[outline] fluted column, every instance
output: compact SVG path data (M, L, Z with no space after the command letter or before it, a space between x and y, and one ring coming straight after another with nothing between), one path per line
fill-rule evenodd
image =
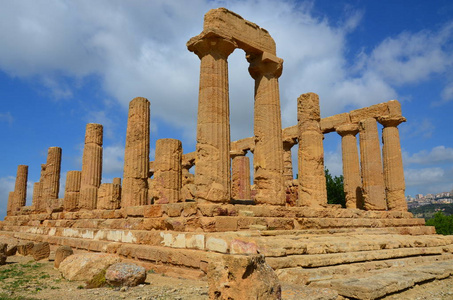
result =
M33 186L32 203L33 210L35 211L39 211L39 199L41 192L41 182L37 181L39 182L35 182Z
M154 195L154 203L158 204L171 203L175 203L180 201L180 197L182 174L181 162L182 156L182 146L181 141L174 139L170 139L161 139L157 140L156 145L154 168L154 177L153 181Z
M121 191L121 207L144 205L148 203L148 186L150 133L149 129L150 121L150 103L146 98L138 97L132 100L129 105L129 109L126 139L124 162L123 185Z
M64 198L64 202L63 206L65 211L72 211L76 210L79 206L80 191L81 185L82 171L68 171L66 177L65 191Z
M407 203L405 197L405 182L403 165L400 141L399 132L397 126L401 123L407 120L401 116L384 116L377 119L384 126L382 131L383 149L383 161L385 186L388 210L407 211Z
M250 166L250 162L249 157L245 156L235 156L232 160L232 199L239 200L246 200L251 199L251 189Z
M32 203L33 207L34 207L34 211L39 212L44 212L46 208L43 199L43 183L45 175L46 164L41 164L40 181L34 184Z
M320 113L319 98L317 94L313 93L307 93L301 95L298 99L298 119L299 141L298 161L299 177L298 201L297 206L323 207L327 205L327 195L324 165L323 134L320 128Z
M117 183L113 182L115 183L105 183L101 184L98 190L97 210L98 209L102 209L111 210L120 208L120 204L121 186Z
M102 174L103 134L103 126L99 124L90 123L86 125L85 144L83 153L81 177L80 192L78 208L91 210L96 208L97 195L98 189L101 183Z
M230 160L230 139L229 106L228 65L227 59L237 46L233 41L209 33L192 38L187 45L189 50L195 53L201 59L198 106L197 137L196 153L197 153L195 174L196 198L198 202L215 202L228 203L231 197Z
M368 118L359 122L359 131L361 164L362 184L362 189L364 205L364 210L386 210L385 192L383 170L378 132L376 120L373 118Z
M59 186L61 165L61 161L62 149L58 147L50 147L48 150L47 162L46 163L45 168L42 174L42 188L41 207L40 205L41 211L45 211L48 206L48 202L54 201L58 199L59 191Z
M10 191L8 195L7 210L7 216L10 216L15 214L14 207L14 191Z
M17 169L16 181L15 182L14 196L13 207L12 206L13 211L18 211L21 207L25 206L26 202L27 183L28 177L28 166L26 165L19 165Z
M344 188L347 208L363 208L362 185L360 171L360 165L358 152L356 135L359 131L358 124L345 124L347 125L342 125L336 128L336 132L342 137L342 158L343 166Z
M285 182L290 181L292 181L294 177L293 176L292 154L291 151L292 147L297 143L292 139L288 140L284 140L283 143L283 159L284 169L283 174Z
M255 80L254 126L255 145L254 156L254 182L257 193L254 200L259 204L285 205L285 198L283 154L282 134L280 104L279 87L278 79L282 73L283 65L283 60L269 53L263 53L259 55L253 54L247 54L247 58L250 64L249 69L249 73Z

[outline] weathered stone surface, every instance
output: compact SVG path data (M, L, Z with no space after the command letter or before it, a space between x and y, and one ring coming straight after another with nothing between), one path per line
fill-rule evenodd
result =
M8 254L7 256L7 246L9 246L5 243L0 243L0 265L5 265Z
M154 199L154 203L158 204L171 203L175 203L180 201L180 192L182 184L182 169L181 165L182 157L182 145L180 141L175 139L159 139L156 143L155 159L154 164L153 193Z
M39 243L35 243L31 251L31 254L36 261L37 261L48 258L50 254L50 247L48 242L43 242Z
M248 52L247 59L250 64L249 69L249 73L255 81L254 124L255 149L253 158L254 172L254 183L256 192L255 199L256 203L261 204L285 205L285 191L283 173L284 168L283 163L283 152L281 120L279 86L278 79L281 75L283 66L283 60L269 53L256 54Z
M19 255L26 256L30 255L33 248L34 247L34 243L32 242L20 242L17 246L17 252Z
M128 123L127 127L124 163L123 183L121 191L121 206L124 207L142 205L148 204L148 184L147 180L149 175L149 141L150 135L149 131L150 119L150 103L147 98L137 97L132 100L129 105Z
M385 199L385 190L380 146L376 120L372 117L364 120L359 123L359 129L360 133L359 137L360 141L361 170L362 178L362 189L364 205L364 210L387 210L387 205Z
M240 200L247 199L251 199L251 189L250 166L250 161L248 157L244 156L235 156L232 160L232 184L231 189L232 199Z
M19 210L21 207L25 206L26 200L27 185L28 171L28 166L26 165L19 165L17 171L17 172L14 191L13 198L13 203L12 210L15 211Z
M209 293L210 299L264 299L281 299L281 287L276 274L265 262L264 256L260 255L249 255L245 256L233 255L223 255L221 259L216 261L211 261L208 266L208 273Z
M220 202L225 203L230 200L230 137L229 112L228 69L227 58L237 46L234 41L220 37L212 33L204 33L191 39L187 44L188 49L196 54L201 59L200 70L200 80L198 104L197 137L196 151L197 155L195 172L196 198L198 202Z
M55 252L54 267L58 269L62 261L63 261L68 257L71 255L75 254L74 253L71 247L64 245L66 246L61 246L57 248Z
M7 216L10 216L14 214L14 191L10 192L9 192L8 196L7 209Z
M108 267L106 271L105 276L107 283L114 286L127 286L132 287L145 282L146 278L146 272L145 268L134 264L128 263L115 263Z
M80 190L79 203L78 207L81 209L90 209L88 210L96 209L97 193L99 187L101 183L102 173L102 156L103 150L102 146L103 142L103 126L100 124L89 123L86 127L85 142L82 161L82 166Z
M288 181L293 180L293 172L292 155L291 150L293 146L297 144L296 139L285 139L284 137L283 144L283 162L284 166L283 175L285 183Z
M48 152L47 161L44 167L41 178L42 182L42 193L40 209L39 211L46 211L48 201L52 202L58 200L61 163L62 148L56 147L49 147Z
M82 171L68 171L66 177L66 181L64 199L64 211L73 211L77 210L79 202L80 191L81 181L81 177Z
M351 123L349 115L349 113L341 113L343 114L339 114L324 118L323 117L320 121L320 126L321 130L323 133L327 133L335 131L337 127L338 127L345 124L349 124Z
M402 122L407 120L401 116L382 116L377 119L384 127L382 131L383 149L383 160L384 172L385 186L388 210L407 211L407 204L405 196L405 186L404 173L399 133L397 126ZM395 100L394 104L399 103Z
M110 210L115 209L119 209L121 205L121 185L112 183L104 183L99 186L98 192L97 209L106 209Z
M60 264L59 269L65 279L70 280L90 281L97 275L101 272L105 270L111 265L115 263L120 262L120 257L116 255L111 254L99 253L86 253L84 254L75 254L70 256L63 260Z
M352 124L345 124L336 128L337 133L342 136L342 150L343 166L344 186L344 190L346 201L346 208L363 208L362 187L362 181L360 173L360 166L356 135L359 132L358 125Z
M319 96L313 93L307 93L301 95L298 99L298 116L299 138L299 150L298 154L299 160L298 164L299 172L298 206L322 207L327 205L327 196L324 164L323 135L320 129L320 117Z

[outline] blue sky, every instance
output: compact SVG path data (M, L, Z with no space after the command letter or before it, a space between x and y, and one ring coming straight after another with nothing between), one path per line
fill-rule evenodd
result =
M451 116L453 109L453 1L375 1L355 0L273 1L269 0L227 1L194 0L190 1L44 1L2 1L0 15L0 124L0 219L5 214L8 191L13 190L17 164L29 165L28 205L31 201L33 183L39 180L40 164L45 163L48 146L63 147L61 192L62 197L66 171L80 169L86 123L100 123L104 125L104 164L103 183L122 175L128 102L135 97L142 96L151 101L151 149L158 138L176 138L182 140L184 152L194 151L199 67L199 58L186 49L185 42L202 31L203 16L210 8L225 7L268 30L277 43L277 55L284 59L284 69L280 81L283 128L296 124L296 99L301 93L314 92L319 93L323 117L394 99L400 100L407 123L399 125L400 131L408 195L443 192L453 190L453 122ZM231 123L232 140L253 135L253 80L248 73L243 50L236 50L229 58ZM325 162L332 174L341 175L340 136L330 132L325 139Z

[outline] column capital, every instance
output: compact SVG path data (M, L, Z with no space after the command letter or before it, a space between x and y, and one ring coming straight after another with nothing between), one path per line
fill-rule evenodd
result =
M406 122L406 118L402 116L395 116L389 115L387 116L382 116L377 118L377 121L385 127L395 127L399 125L400 123L405 122Z
M249 68L249 72L253 79L257 79L260 76L264 76L278 78L281 76L283 68L283 59L279 58L276 56L266 52L259 54L251 53L247 53L246 56L247 60L250 64Z
M336 127L335 129L338 134L343 137L347 135L351 135L355 136L359 131L359 129L358 124L346 124Z
M206 55L210 54L217 58L221 58L226 59L237 47L236 42L231 38L222 36L214 32L210 31L208 32L204 32L199 35L192 38L187 42L187 46L188 50L195 53L200 59Z

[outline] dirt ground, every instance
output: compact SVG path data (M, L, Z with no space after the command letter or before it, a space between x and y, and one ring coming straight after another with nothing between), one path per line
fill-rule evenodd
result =
M35 262L32 257L27 257L15 255L8 258L6 265L0 266L0 299L12 299L16 300L23 299L54 299L65 300L70 299L87 300L120 299L149 300L166 299L179 300L199 300L208 299L208 282L197 280L180 279L148 272L145 284L130 288L117 288L105 287L93 289L84 289L84 282L68 281L62 278L59 271L53 268L53 260L46 260ZM453 277L444 280L431 282L415 287L394 295L387 296L385 300L416 299L453 299ZM331 299L331 292L329 297L323 297L319 290L308 291L299 287L300 292L294 290L288 286L283 286L283 299Z

